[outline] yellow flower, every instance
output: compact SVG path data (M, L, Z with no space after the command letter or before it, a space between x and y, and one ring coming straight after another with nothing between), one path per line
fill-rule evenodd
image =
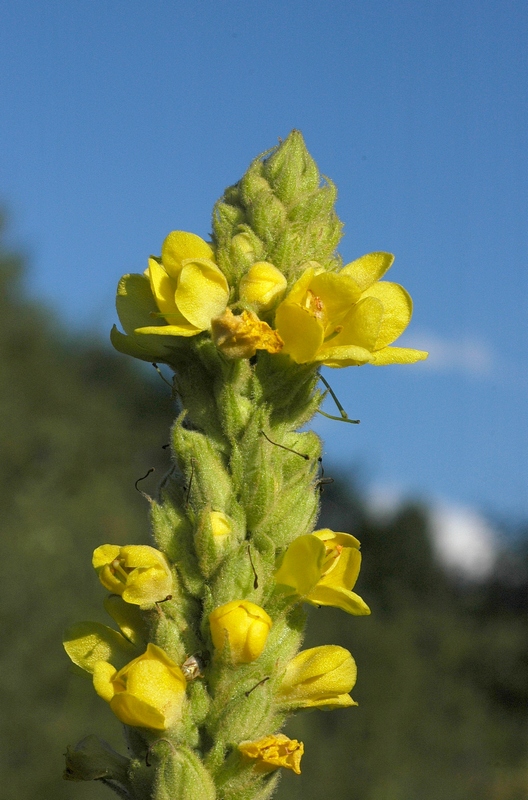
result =
M145 545L136 545L120 546L107 544L99 547L94 551L92 563L98 574L101 583L110 591L121 596L126 602L138 605L149 604L165 600L172 593L172 573L166 558L161 552L152 547Z
M272 264L268 262L256 262L241 279L239 288L241 300L252 305L259 312L264 312L269 310L276 304L287 288L287 282L285 276Z
M179 231L174 231L168 235L163 244L161 258L150 257L148 271L152 294L159 310L159 315L167 321L166 325L153 324L136 328L135 334L155 335L192 336L210 328L211 319L220 315L225 309L229 296L229 288L225 277L214 261L214 253L209 244L195 234Z
M327 528L299 537L290 544L275 575L275 579L280 588L287 593L297 595L305 601L318 606L333 606L355 615L371 614L369 608L359 595L351 591L356 582L361 565L360 542L354 537L345 533L336 533Z
M412 315L412 301L405 289L397 284L379 281L392 264L395 257L387 253L368 254L347 265L338 273L326 272L315 262L310 262L301 276L276 311L275 326L284 342L284 351L297 363L317 362L332 367L342 367L367 363L382 365L393 363L411 363L428 357L426 352L404 348L389 347L407 327Z
M230 309L226 309L222 315L212 320L212 338L218 348L229 358L250 358L255 355L257 349L265 350L271 353L278 353L282 348L282 341L279 335L265 322L260 320L254 312L244 311L239 315L233 315Z
M330 709L357 705L348 694L356 683L357 670L355 662L348 650L337 645L325 645L302 651L289 662L278 691L278 702L288 706L298 708L316 707Z
M109 703L111 709L122 723L135 727L141 727L157 730L165 730L171 727L180 719L187 683L182 671L178 665L172 661L162 649L149 643L145 652L118 671L108 661L98 661L94 667L93 681L96 692Z
M237 747L246 759L255 760L255 770L259 772L269 772L281 767L290 769L297 774L301 774L300 763L304 750L304 744L296 740L292 740L282 734L267 736L257 741L251 742L243 742Z
M268 614L259 606L247 600L235 600L217 608L209 615L209 619L213 644L217 651L222 652L227 640L233 663L238 664L251 662L257 659L263 651L272 625L272 621Z

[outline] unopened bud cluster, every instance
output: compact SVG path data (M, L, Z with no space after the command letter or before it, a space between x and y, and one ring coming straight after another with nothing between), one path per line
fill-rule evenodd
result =
M93 688L125 726L129 754L126 759L92 736L67 751L67 780L98 780L131 800L262 800L271 795L282 766L299 774L304 745L280 732L289 714L305 708L329 709L356 705L349 694L356 681L356 665L348 650L329 644L301 651L305 619L304 604L333 606L356 616L370 613L366 603L353 591L360 567L359 541L347 533L315 529L319 507L321 442L313 432L300 430L320 406L322 395L317 388L319 366L407 363L426 357L423 352L391 346L411 319L411 299L401 286L380 280L394 260L388 253L371 253L343 267L336 251L342 227L334 211L335 187L323 180L296 130L282 144L255 160L239 183L228 189L214 208L212 242L188 232L172 231L162 244L160 257L150 257L145 274L125 275L118 286L117 308L123 332L114 327L111 340L118 350L143 360L166 363L174 372L174 394L179 407L171 437L172 466L156 501L150 500L154 546L103 544L94 551L93 566L108 595L104 606L116 626L82 621L66 632L64 646L71 660L92 678Z

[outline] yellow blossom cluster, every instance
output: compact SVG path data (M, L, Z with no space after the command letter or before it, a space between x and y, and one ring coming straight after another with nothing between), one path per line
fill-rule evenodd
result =
M376 365L413 363L428 357L425 351L391 346L407 327L412 317L412 300L404 288L395 283L381 280L394 261L392 254L381 252L370 253L346 265L338 272L329 272L313 260L300 266L300 278L288 289L287 279L276 266L266 261L256 261L242 277L238 286L231 287L216 262L212 245L193 233L173 231L164 240L159 258L151 257L145 275L124 275L118 288L117 309L125 334L113 328L112 341L117 349L145 360L161 359L175 343L174 337L191 337L208 330L218 348L229 358L251 358L259 350L287 354L297 364L314 363L336 368L369 363Z
M169 563L163 553L147 545L107 545L97 547L93 555L93 565L103 586L111 592L105 606L120 628L120 632L99 623L82 622L69 628L64 639L64 646L72 661L92 676L95 692L105 700L120 721L127 725L162 732L178 726L185 711L188 679L184 670L161 647L142 639L140 611L170 598L174 580ZM360 566L359 542L352 536L324 529L295 539L283 554L275 574L276 594L289 596L295 601L335 606L354 614L368 614L369 610L363 600L352 591ZM325 645L300 652L286 664L276 695L277 707L289 710L315 707L328 709L356 705L349 694L356 682L356 665L350 653L340 646ZM266 611L255 603L240 598L215 608L209 615L210 633L215 652L234 666L256 662L265 650L273 621ZM299 774L304 745L281 734L271 734L260 740L240 743L239 750L244 758L255 763L258 773L285 767ZM225 515L211 511L211 524L217 537L229 535Z

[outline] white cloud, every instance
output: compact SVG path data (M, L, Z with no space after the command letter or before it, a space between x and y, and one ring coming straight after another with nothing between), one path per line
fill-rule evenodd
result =
M431 531L435 548L439 559L447 569L460 575L475 580L486 578L493 571L498 553L498 536L484 516L472 508L443 503L433 506L430 512Z
M419 363L425 368L440 371L453 370L466 372L474 376L485 377L490 376L497 365L496 356L490 345L483 340L469 336L463 336L458 339L448 339L429 332L414 332L403 337L401 342L402 346L429 351L429 356L426 361Z
M429 511L430 530L434 549L439 561L449 572L471 580L481 580L490 575L494 568L498 554L498 535L484 516L474 508L440 500L424 500L424 505ZM409 499L409 495L400 485L371 486L368 496L368 507L373 516L381 521L385 521L396 513L403 503Z

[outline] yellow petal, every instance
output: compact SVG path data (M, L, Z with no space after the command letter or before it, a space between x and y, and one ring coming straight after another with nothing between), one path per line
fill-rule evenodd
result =
M309 288L323 303L328 323L328 328L332 331L350 309L359 299L361 295L361 290L354 279L347 275L326 272L315 276L311 282Z
M213 262L204 259L200 260L185 261L181 272L175 297L178 308L187 320L196 327L202 330L209 329L212 318L220 316L225 309L229 296L229 288L225 276Z
M292 304L301 304L309 288L311 282L316 273L319 266L316 262L308 262L313 266L306 266L301 276L292 287L284 302Z
M328 528L323 529L319 529L315 531L311 535L315 536L328 546L336 543L348 548L360 548L360 542L357 538L350 534L340 532L336 532Z
M367 349L354 345L332 346L329 343L320 349L315 360L322 363L326 366L337 368L365 364L371 361L372 355Z
M306 600L313 605L320 606L329 606L338 608L352 615L366 615L370 614L370 609L360 596L355 593L339 587L331 587L318 585L311 591Z
M175 301L176 281L168 275L164 268L154 259L150 257L148 270L152 293L154 297L164 324L168 323L178 325L187 323L187 321L182 315L178 309Z
M386 282L377 282L362 294L362 298L371 297L378 299L383 305L383 315L380 329L374 350L379 350L395 341L403 332L411 320L412 314L412 301L410 296L404 288L398 284Z
M117 673L115 667L110 663L103 661L99 661L94 665L93 676L93 682L94 688L98 695L107 702L110 702L114 696L115 690L112 682Z
M310 533L296 538L289 546L275 575L276 584L281 586L288 587L296 594L302 597L306 596L318 582L322 573L322 567L326 552L324 544Z
M151 546L147 545L126 545L119 548L125 567L131 569L139 568L160 567L166 571L171 571L166 558L162 552Z
M92 566L97 569L113 562L120 555L121 547L117 545L107 544L98 547L94 550L92 558Z
M301 306L285 301L278 306L275 318L275 325L279 335L284 343L283 352L288 354L297 363L302 364L314 361L317 353L324 340L324 328L319 320Z
M339 346L352 345L363 348L369 352L373 351L380 332L383 317L384 307L379 299L362 296L361 300L351 308L342 323L342 331L335 337L328 342L329 346Z
M122 722L133 727L144 727L149 729L162 731L170 727L170 723L163 712L127 692L121 692L113 696L110 702L110 708L117 718Z
M210 245L197 235L192 233L181 231L172 231L165 239L162 246L162 262L168 274L177 279L182 267L182 261L186 259L203 259L214 260L214 254Z
M100 623L87 621L78 623L67 629L64 636L63 645L72 662L86 671L92 673L97 662L101 661L110 662L119 667L125 664L137 655L137 649L118 632Z
M392 265L395 257L391 254L383 252L376 252L367 254L348 264L340 271L340 275L346 274L352 277L363 291L382 277Z
M281 683L280 691L289 693L295 691L303 694L315 688L313 693L328 692L342 693L349 692L355 684L357 675L357 670L354 660L349 651L339 645L323 645L302 651L295 656L289 663Z
M339 708L343 708L356 706L359 704L353 700L349 693L345 694L339 695L332 695L327 697L323 697L311 700L309 699L301 700L296 703L296 708L317 708L327 710L334 710Z
M342 533L335 533L332 538L327 540L326 544L327 550L327 559L331 564L331 568L324 571L319 583L321 585L341 587L351 591L357 580L361 564L361 556L358 540L350 535ZM335 558L336 553L339 552L339 557Z
M143 275L137 274L123 275L118 284L116 302L116 309L125 334L131 335L136 328L148 325L165 325L165 320L157 319L156 315L159 311L152 292L149 279Z
M125 602L121 596L114 594L110 594L104 599L103 604L106 611L118 625L123 635L136 646L144 645L147 639L144 618L138 606Z
M144 335L169 336L176 336L187 337L196 335L203 330L188 323L183 323L180 325L165 325L158 327L148 327L137 328L134 333L141 337Z
M406 348L394 347L386 347L373 353L371 363L375 365L404 364L409 364L424 360L428 357L428 352Z

